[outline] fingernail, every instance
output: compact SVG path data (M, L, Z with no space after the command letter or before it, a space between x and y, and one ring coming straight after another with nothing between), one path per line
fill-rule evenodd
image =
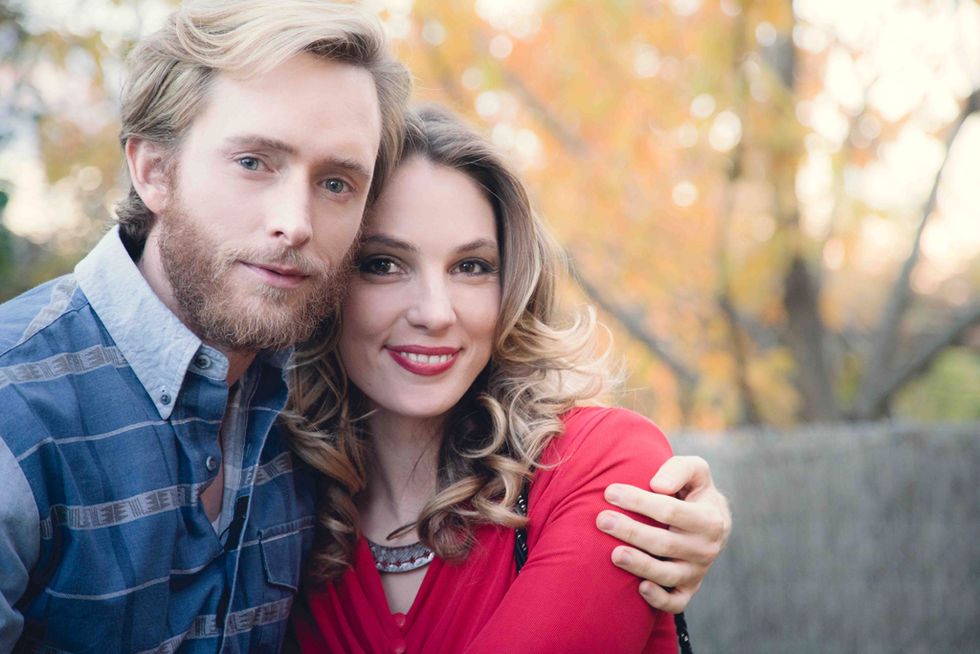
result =
M608 502L616 504L620 502L622 496L618 485L612 485L606 488L605 494L605 498Z
M644 581L640 583L639 589L640 593L645 595L649 593L652 589L652 582L648 581Z
M615 527L616 521L614 515L607 513L601 513L598 518L597 523L598 527L602 530L607 531L611 531Z
M675 483L674 479L668 476L655 475L653 479L653 484L659 487L673 488Z
M631 557L631 553L627 550L622 548L618 548L613 551L613 561L618 565L626 565L630 563Z

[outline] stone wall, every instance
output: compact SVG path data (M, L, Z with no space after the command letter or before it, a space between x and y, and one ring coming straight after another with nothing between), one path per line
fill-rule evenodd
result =
M810 428L786 433L732 433L721 436L678 434L672 440L676 453L699 454L710 462L716 482L731 500L735 522L731 540L687 612L695 653L940 652L980 652L980 424L933 426L869 424Z

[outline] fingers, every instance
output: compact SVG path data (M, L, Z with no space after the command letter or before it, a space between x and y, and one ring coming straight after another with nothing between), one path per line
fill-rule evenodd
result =
M658 585L668 589L686 586L700 581L701 575L694 571L695 566L684 562L666 561L655 558L643 552L627 546L619 546L612 551L612 561L618 567L638 577L642 580L648 580Z
M630 547L618 547L613 552L612 558L615 565L643 580L639 587L639 591L644 600L654 608L677 614L684 610L692 597L697 591L703 578L703 571L695 570L695 567L684 563L660 561Z
M647 581L640 583L639 591L644 600L652 607L673 614L680 613L685 610L692 597L697 591L696 587L691 589L677 588L669 591L658 585Z
M656 492L671 495L677 494L684 490L690 491L713 486L709 466L703 458L696 456L673 456L663 464L650 482L651 488Z
M642 523L627 516L610 510L600 512L596 522L598 529L654 557L673 559L706 566L716 558L721 548L721 542L708 540L695 533L668 530Z
M632 486L620 484L613 484L606 488L605 499L613 505L626 510L638 513L669 526L673 529L700 534L706 539L723 543L730 528L730 515L726 524L726 516L714 501L684 501L670 496L653 493Z

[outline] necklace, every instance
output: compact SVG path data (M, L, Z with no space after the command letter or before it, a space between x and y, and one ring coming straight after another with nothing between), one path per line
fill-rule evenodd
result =
M386 573L395 573L412 571L428 565L434 559L434 552L420 542L402 546L388 546L379 544L367 539L370 550L375 561L375 565L378 571Z

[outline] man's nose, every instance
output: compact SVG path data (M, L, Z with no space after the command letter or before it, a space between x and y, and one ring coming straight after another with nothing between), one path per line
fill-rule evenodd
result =
M283 193L267 207L268 213L267 223L269 234L289 247L295 249L301 248L312 238L313 220L311 191L304 180L302 186L298 183L294 183L283 189Z

